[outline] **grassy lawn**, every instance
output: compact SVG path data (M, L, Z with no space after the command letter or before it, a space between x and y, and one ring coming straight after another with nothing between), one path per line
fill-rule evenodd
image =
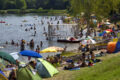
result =
M99 63L92 67L88 68L81 69L78 73L75 74L75 80L120 80L120 75L119 77L120 71L120 54L116 54L114 55L109 55L105 57L103 57L103 60L105 60L101 63Z
M102 61L103 59L102 63L97 63L95 66L91 67L81 68L81 69L76 71L72 71L60 70L60 73L51 78L45 79L46 80L120 80L120 53L116 54L111 54L104 57L101 57Z
M65 57L76 56L74 55L79 55L80 53L71 52L67 51L68 52L63 52L61 55Z

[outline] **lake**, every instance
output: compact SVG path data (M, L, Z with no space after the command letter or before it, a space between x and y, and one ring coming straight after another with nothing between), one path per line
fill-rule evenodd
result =
M64 24L62 20L61 19L62 17L66 17L67 16L55 15L56 16L48 15L50 16L46 15L30 14L19 15L11 14L8 14L4 15L0 15L0 22L1 20L7 22L5 23L0 23L0 45L1 47L3 46L4 48L0 48L0 51L8 52L9 53L16 52L20 52L20 46L15 46L10 44L13 39L16 42L14 43L18 43L20 44L21 39L23 39L27 42L28 42L32 39L34 39L35 45L34 51L35 50L37 45L40 45L40 41L44 42L43 43L43 47L40 48L41 50L48 47L52 46L56 46L64 48L66 46L67 46L67 50L70 51L78 48L79 44L80 43L75 44L67 43L61 43L56 41L58 40L54 39L50 41L48 40L46 40L46 36L42 33L47 32L48 34L48 21L51 25L52 24L56 25L58 22L59 20L59 24ZM66 35L69 36L73 36L74 34L73 27L69 25L65 26L63 25L59 25L59 30L57 31L56 29L56 33L62 36ZM35 24L36 30L36 36L33 36L34 32L34 30L30 30L31 27L34 27ZM26 50L30 50L29 46L25 45L25 48ZM44 56L52 55L52 53L48 53L50 54L41 54ZM8 41L9 44L5 45L6 41ZM25 29L28 29L28 31L25 31ZM55 29L58 27L54 26ZM43 22L44 24L41 23ZM53 54L55 54L54 52Z

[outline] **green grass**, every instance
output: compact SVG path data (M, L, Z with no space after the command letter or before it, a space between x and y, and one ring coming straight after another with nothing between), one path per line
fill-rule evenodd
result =
M99 63L92 67L88 68L81 69L80 71L76 73L74 77L75 79L73 80L120 80L120 74L119 76L120 72L120 55L113 57L111 57L111 55L108 57L104 57L103 59L105 60L101 63Z
M98 63L94 66L90 67L82 68L80 70L72 71L66 70L68 71L64 70L60 70L60 73L51 78L45 79L43 80L120 80L120 53L116 54L111 54L104 57L101 57L99 58L103 60L102 63Z
M66 57L74 56L80 54L80 53L69 52L67 51L68 52L64 52L60 55Z

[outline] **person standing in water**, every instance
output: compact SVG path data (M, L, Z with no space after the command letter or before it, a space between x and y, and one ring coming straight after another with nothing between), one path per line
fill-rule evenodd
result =
M20 49L21 47L20 51L21 51L25 50L25 46L24 43L25 45L25 40L22 39L21 41L21 45Z
M42 47L43 46L43 42L41 40L40 42L40 47Z
M34 47L34 42L33 38L30 42L30 48L33 49Z
M36 52L40 53L40 49L39 45L37 45Z
M11 44L12 45L16 44L15 43L12 39Z

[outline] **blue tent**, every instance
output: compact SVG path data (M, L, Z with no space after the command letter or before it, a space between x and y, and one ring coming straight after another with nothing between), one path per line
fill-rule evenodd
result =
M6 77L4 73L0 70L0 74L4 76L5 77Z
M34 51L28 50L23 50L25 51L21 51L20 54L24 56L36 57L37 58L42 58L42 56L38 53Z

